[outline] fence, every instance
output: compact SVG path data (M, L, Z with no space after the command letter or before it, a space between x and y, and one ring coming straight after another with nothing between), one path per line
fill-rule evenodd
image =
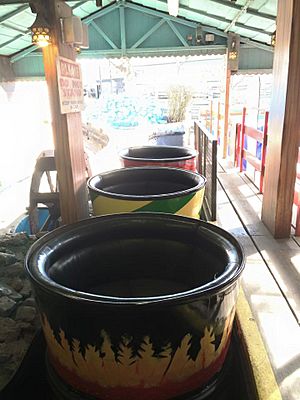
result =
M204 125L199 122L194 122L195 147L198 152L197 167L199 173L205 176L207 180L203 205L203 210L206 220L211 221L216 221L217 201L217 139L206 129Z
M265 165L267 145L268 131L268 126L269 112L265 112L264 122L264 126L263 131L256 129L245 124L246 116L246 108L243 108L242 123L236 125L236 132L235 155L235 166L238 166L240 168L240 172L245 171L247 172L247 162L253 167L255 171L260 173L259 186L259 190L261 194L263 191L263 185L265 169ZM254 139L256 142L256 146L255 153L248 150L248 138ZM255 185L255 178L253 182Z
M222 113L224 106L220 101L210 101L208 108L200 114L203 123L208 131L212 134L217 136L218 140L218 144L220 144L220 138L222 137L223 133L224 116Z

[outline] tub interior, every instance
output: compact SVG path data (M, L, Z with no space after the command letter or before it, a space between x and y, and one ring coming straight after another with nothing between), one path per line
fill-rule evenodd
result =
M140 159L154 159L158 160L171 159L191 157L194 156L190 149L184 148L173 147L153 146L148 146L150 147L144 146L146 147L134 148L129 148L128 151L123 154L126 157L130 157Z
M181 170L163 169L147 169L141 168L135 169L132 168L128 169L123 169L104 174L91 181L91 185L100 190L106 193L111 193L120 195L143 196L169 194L190 190L197 187L203 178L198 175Z
M58 251L52 251L44 266L46 275L55 282L65 287L78 291L100 295L129 298L134 297L145 297L160 296L178 293L199 287L215 279L224 272L229 260L228 253L220 246L205 237L194 232L173 230L163 226L158 227L152 233L138 224L134 227L127 225L116 231L112 232L109 227L95 237L87 234L82 238L76 238L65 245Z

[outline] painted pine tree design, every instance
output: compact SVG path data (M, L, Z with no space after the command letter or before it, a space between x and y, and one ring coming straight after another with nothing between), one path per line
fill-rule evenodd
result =
M118 346L112 344L110 336L102 329L97 343L101 343L100 349L97 344L86 344L82 352L82 343L77 339L72 340L71 345L62 329L58 330L59 342L46 317L43 317L43 328L50 353L53 357L64 368L70 371L86 383L99 384L99 387L113 388L118 387L142 387L146 388L157 387L164 383L181 382L191 377L202 370L208 368L221 354L228 342L234 315L234 309L225 321L224 331L220 343L216 349L214 330L212 326L205 327L203 337L196 343L199 350L196 358L192 358L190 349L195 339L190 333L186 334L176 347L167 342L164 346L155 345L149 335L142 338L139 345L130 336L121 336Z

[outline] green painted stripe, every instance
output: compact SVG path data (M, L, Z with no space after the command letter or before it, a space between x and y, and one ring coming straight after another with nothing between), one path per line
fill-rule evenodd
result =
M135 210L133 211L136 212L165 212L173 214L177 213L180 209L184 207L186 204L192 200L196 193L192 193L192 194L181 197L168 199L156 200L142 207Z

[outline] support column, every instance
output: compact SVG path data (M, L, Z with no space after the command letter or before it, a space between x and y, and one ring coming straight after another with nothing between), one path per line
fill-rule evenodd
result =
M46 0L44 6L47 10L47 17L51 27L52 44L43 49L43 56L46 80L48 85L49 96L52 118L52 125L54 141L56 166L59 182L60 201L61 213L63 224L69 224L84 218L88 218L88 205L86 183L86 178L82 128L81 113L78 112L65 114L61 114L60 107L57 77L56 60L59 55L74 61L76 57L76 51L70 46L62 43L60 21L60 17L73 14L71 8L62 1L54 0Z
M232 72L238 71L239 66L239 62L240 40L239 35L234 34L229 32L227 42L227 53L225 70L225 80L226 78L225 87L225 93L224 116L224 122L223 145L223 158L227 158L228 142L228 136L229 118L230 96L230 88L231 78Z
M262 221L276 238L284 238L290 235L294 191L300 132L300 33L300 2L296 0L278 0L278 8L276 38L273 69L273 92L270 113L268 142L262 213Z
M223 141L223 158L227 158L228 138L229 117L230 92L231 73L230 62L229 64L227 60L226 65L226 73L225 92L224 113L224 120Z

